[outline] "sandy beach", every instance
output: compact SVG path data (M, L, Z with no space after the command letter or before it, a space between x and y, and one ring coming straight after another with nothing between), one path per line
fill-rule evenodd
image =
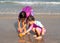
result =
M25 37L21 38L18 37L16 29L17 29L17 15L0 15L0 43L60 43L60 28L59 30L60 26L60 15L35 15L36 20L40 20L45 27L47 31L43 39L44 40L39 41L35 40L32 36L32 34L24 36Z

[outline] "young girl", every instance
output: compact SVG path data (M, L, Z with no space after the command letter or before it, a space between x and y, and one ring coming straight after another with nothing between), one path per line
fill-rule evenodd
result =
M35 22L35 18L33 16L29 16L27 19L28 22L30 26L28 30L27 31L22 33L22 35L24 35L30 31L33 30L31 31L35 32L37 37L35 38L38 39L42 38L42 35L44 35L46 31L44 27L41 23L42 22L36 21Z
M34 16L33 15L33 9L29 6L27 6L23 8L19 14L18 19L18 31L19 33L23 31L23 30L26 31L26 27L25 29L26 25L26 18L30 15ZM21 22L22 26L21 28L20 24Z
M25 22L26 22L26 12L23 11L21 12L20 13L18 17L18 33L22 32L23 30L26 31L25 26L26 25ZM20 24L22 24L20 25ZM21 25L23 25L21 26Z

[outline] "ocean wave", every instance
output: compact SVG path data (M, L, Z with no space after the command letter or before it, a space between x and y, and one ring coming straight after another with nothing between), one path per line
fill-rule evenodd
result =
M0 3L9 3L20 4L60 4L60 2L25 2L13 1L0 1Z
M60 13L40 13L34 12L35 15L60 15ZM13 14L16 15L14 14L18 15L20 13L14 12L0 12L0 15L6 15L4 14L11 15Z

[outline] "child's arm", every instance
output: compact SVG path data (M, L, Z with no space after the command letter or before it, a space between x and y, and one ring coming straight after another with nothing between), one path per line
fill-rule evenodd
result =
M18 18L18 31L22 32L20 25L20 20Z
M22 34L24 35L30 31L32 30L33 26L32 24L27 31Z
M25 23L23 27L25 33L26 30L26 25Z
M18 28L20 28L20 20L18 18Z

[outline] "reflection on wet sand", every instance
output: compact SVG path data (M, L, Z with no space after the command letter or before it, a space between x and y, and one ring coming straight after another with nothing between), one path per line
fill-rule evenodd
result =
M42 41L36 40L33 38L32 34L28 35L23 36L25 37L19 38L17 35L16 29L17 27L17 23L16 25L17 18L16 17L18 16L12 15L0 15L0 43L60 43L60 15L37 15L35 16L37 20L40 20L43 24L45 27L47 31Z
M34 38L33 37L30 33L30 35L25 35L25 36L21 38L19 36L18 41L18 43L44 43L44 38L40 39L41 40L37 40Z

